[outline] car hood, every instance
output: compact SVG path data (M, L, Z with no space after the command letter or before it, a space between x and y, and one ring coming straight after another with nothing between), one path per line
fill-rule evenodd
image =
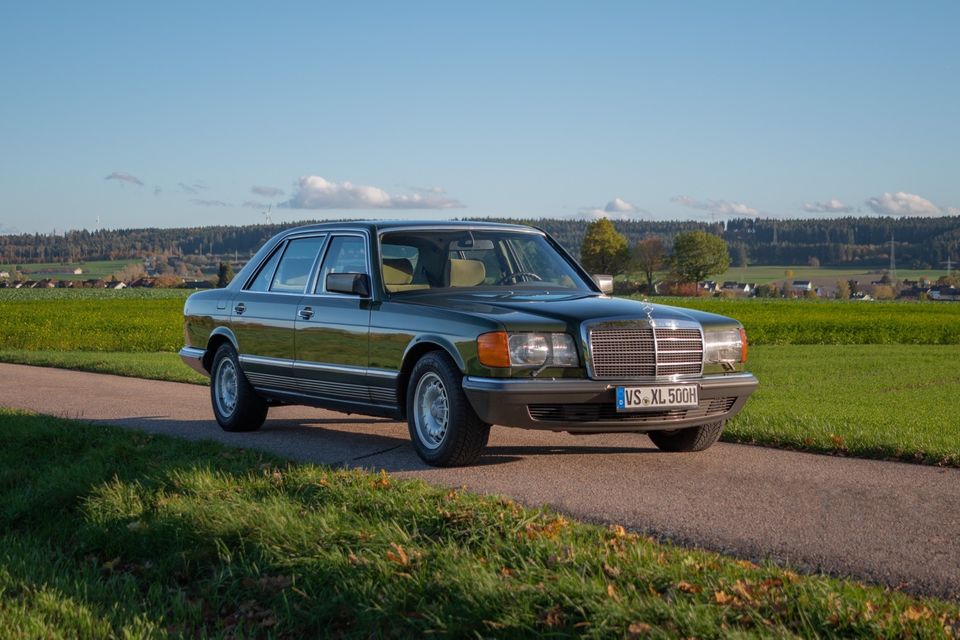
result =
M447 292L418 294L405 302L487 316L504 324L508 329L535 326L562 324L573 327L587 320L602 318L632 318L660 320L677 320L696 321L706 326L719 325L738 325L737 321L716 314L635 300L583 292L569 293L547 292Z

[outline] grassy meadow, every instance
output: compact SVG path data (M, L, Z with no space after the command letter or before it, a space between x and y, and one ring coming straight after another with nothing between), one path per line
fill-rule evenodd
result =
M960 305L946 303L861 302L788 300L742 300L663 298L657 301L733 316L744 322L751 342L749 367L762 383L741 414L729 424L724 439L839 454L960 466L960 431L947 399L960 396ZM66 368L182 382L206 383L206 379L180 363L176 353L182 344L182 304L188 292L177 290L102 291L98 290L0 290L0 361Z
M0 410L0 636L8 637L424 637L430 635L524 637L959 637L960 607L952 603L815 575L808 576L771 564L762 565L658 542L623 530L572 521L547 509L527 509L507 500L369 473L290 463L262 453Z
M106 260L75 263L40 263L0 264L0 271L6 271L12 274L18 265L26 278L34 280L44 279L69 280L106 279L131 264L142 264L143 260ZM82 269L83 273L78 275L73 273L76 268Z

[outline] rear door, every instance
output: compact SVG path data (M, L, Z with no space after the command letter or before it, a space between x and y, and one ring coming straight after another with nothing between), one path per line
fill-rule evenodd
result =
M293 370L295 321L298 304L307 288L317 260L325 241L324 234L290 239L281 244L265 262L257 273L233 299L231 311L231 325L237 340L241 365L252 385L261 390L296 391L297 387Z
M313 290L300 300L297 311L295 348L296 352L296 375L304 392L325 400L343 403L368 403L372 401L368 390L369 332L371 299L326 291L326 276L331 273L365 273L370 276L369 259L366 235L355 233L335 233L330 236Z

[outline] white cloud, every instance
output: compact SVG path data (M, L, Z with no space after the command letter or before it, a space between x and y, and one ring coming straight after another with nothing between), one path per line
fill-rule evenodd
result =
M141 187L145 185L140 179L133 175L125 172L116 171L105 177L105 180L116 180L136 185Z
M252 194L268 197L274 197L283 195L284 191L276 187L268 186L254 186L250 188Z
M626 220L635 219L640 215L651 216L651 212L638 208L633 204L618 197L613 198L602 207L596 206L581 207L571 218L591 221L603 218L608 218L614 220Z
M689 208L707 211L714 214L733 216L756 216L760 214L758 210L743 203L723 200L700 200L684 195L679 195L671 198L671 202L677 203Z
M942 209L930 201L918 195L904 192L888 193L879 196L868 198L866 203L874 213L892 216L933 216L949 214L950 209Z
M817 201L815 202L804 202L803 209L808 212L815 213L851 213L854 209L853 207L845 204L841 201L837 199L831 199L824 202Z
M616 197L607 203L604 208L604 211L608 212L627 213L634 213L638 211L638 208L633 204L618 197Z
M329 181L320 176L303 176L298 180L293 197L279 206L302 209L449 209L465 206L455 199L448 197L442 189L434 188L426 190L420 190L407 194L390 194L378 187L354 184L348 181L338 182Z
M248 200L243 202L240 206L247 208L263 209L264 210L268 208L268 204L257 201L252 201Z
M222 201L217 200L197 199L193 199L189 201L198 206L215 207L222 207L231 206L227 203Z

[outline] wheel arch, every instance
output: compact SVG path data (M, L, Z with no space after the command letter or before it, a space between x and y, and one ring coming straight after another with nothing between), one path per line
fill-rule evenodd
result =
M397 397L400 416L406 416L406 397L412 371L417 362L428 353L437 351L442 352L451 357L461 373L466 373L466 365L460 352L448 341L438 336L420 337L411 343L404 354L397 381Z
M231 344L235 350L239 353L236 337L230 329L222 326L216 328L210 335L208 339L202 362L205 369L210 373L213 363L213 359L217 351L222 344L227 343Z

